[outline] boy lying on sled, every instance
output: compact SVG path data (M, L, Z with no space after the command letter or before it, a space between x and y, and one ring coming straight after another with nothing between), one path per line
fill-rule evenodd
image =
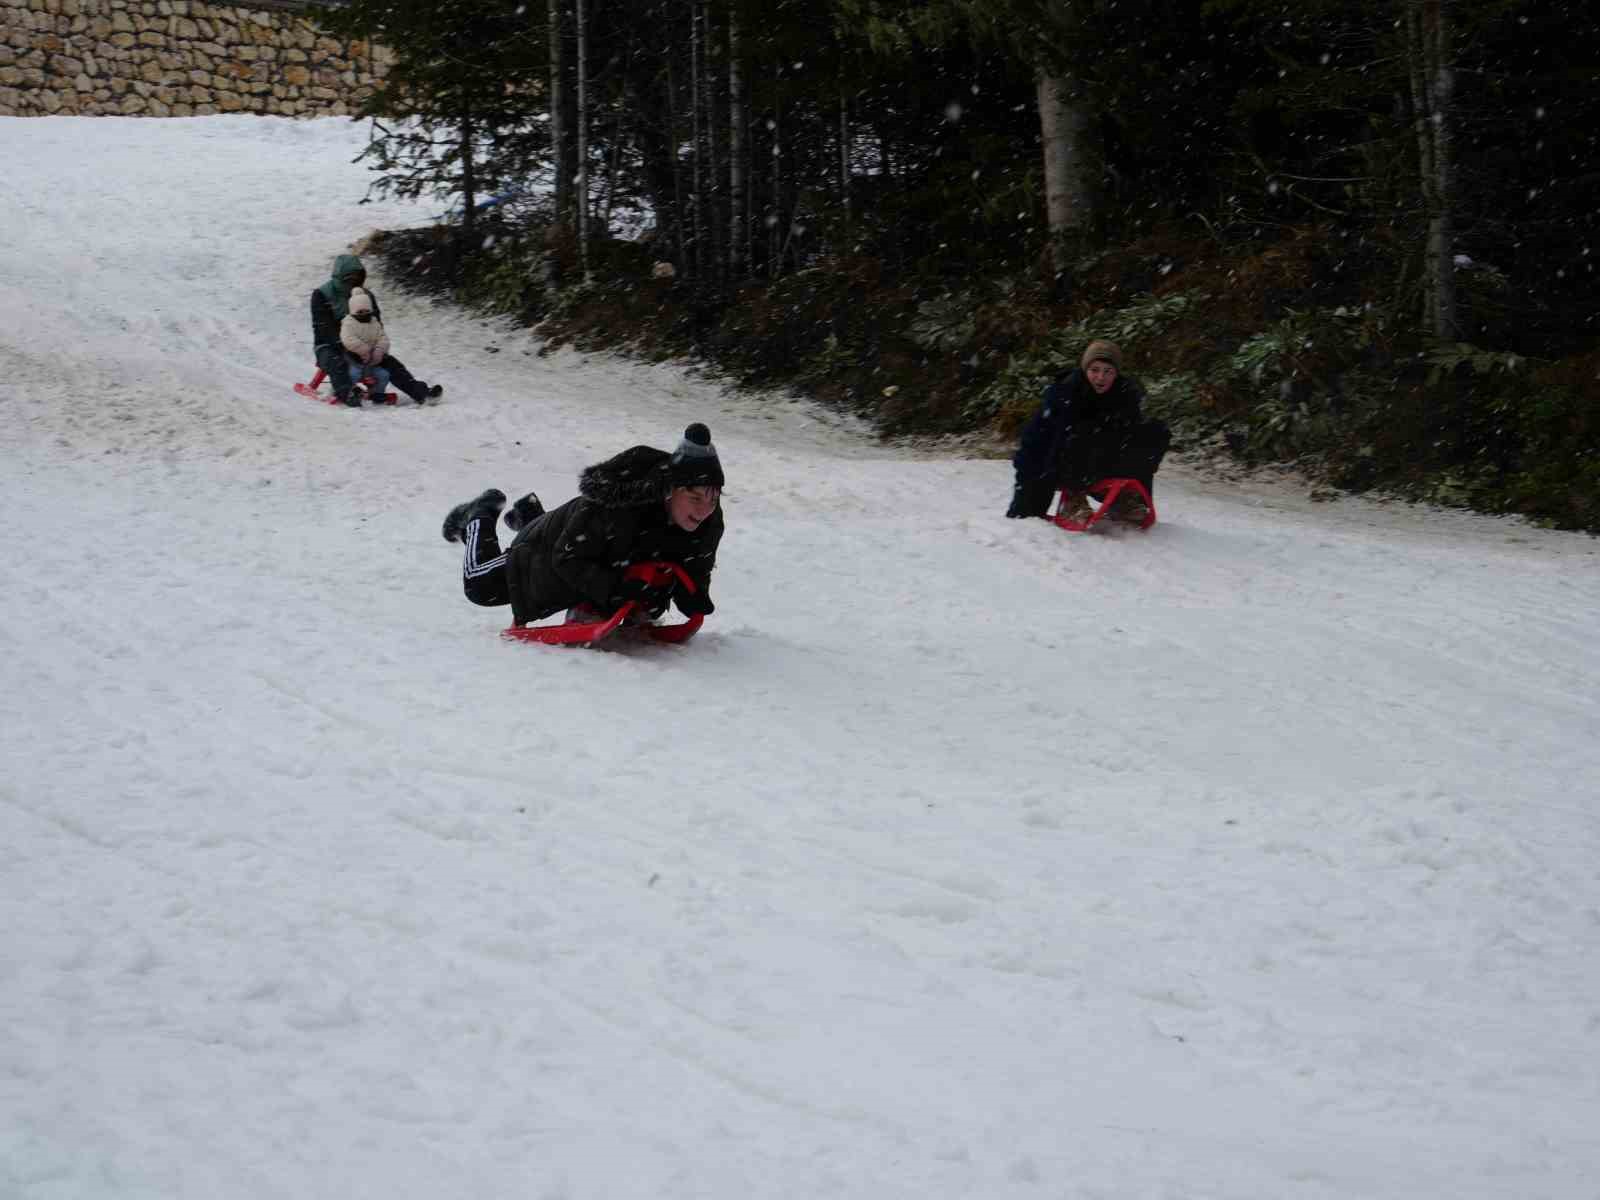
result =
M630 601L644 617L654 621L673 603L685 616L702 617L715 610L708 590L724 525L719 501L725 476L706 425L690 424L675 452L637 445L581 472L578 496L547 512L533 492L516 501L505 517L516 536L503 552L495 528L507 496L492 488L450 510L442 527L445 540L464 542L463 583L466 598L481 606L511 605L515 628L566 609L568 623L601 622ZM626 568L649 561L677 564L693 589L671 575L644 578Z

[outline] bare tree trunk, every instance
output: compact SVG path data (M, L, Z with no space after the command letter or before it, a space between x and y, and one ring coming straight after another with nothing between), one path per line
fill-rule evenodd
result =
M666 56L668 116L668 151L670 155L673 185L674 256L678 270L686 273L691 269L687 252L684 219L685 200L681 164L678 106L676 84L676 73L673 66L675 55L669 26L669 46Z
M710 255L719 284L727 279L727 262L724 232L726 228L721 181L723 177L722 164L719 156L718 75L713 65L708 63L702 73L705 90L705 118L707 169L704 176L706 219ZM716 58L717 39L711 18L710 4L700 0L703 45L708 58Z
M768 220L768 278L776 278L781 272L782 266L781 259L783 243L780 227L783 222L782 123L781 100L775 100L773 114L769 124L771 136L771 196Z
M1427 220L1427 237L1424 253L1424 280L1423 321L1432 334L1443 341L1458 337L1454 258L1453 212L1455 196L1452 132L1452 110L1454 87L1452 32L1445 0L1402 0L1411 84L1414 124L1417 136L1420 187Z
M607 173L607 183L605 201L601 216L603 233L609 237L620 176L620 160L625 137L624 118L626 87L624 83L614 80L611 86L613 94L608 105L611 115L611 142ZM625 62L631 55L633 50L633 32L630 24L628 29L622 57Z
M691 84L690 89L693 178L692 195L695 275L703 280L706 276L704 198L705 200L702 105L703 48L702 43L701 6L698 0L692 0L689 7Z
M849 108L847 95L841 85L838 101L838 130L839 152L838 156L840 201L846 224L851 224L852 216Z
M1071 237L1085 230L1092 215L1093 194L1090 184L1090 165L1087 141L1089 122L1087 110L1068 99L1065 79L1041 74L1037 80L1037 99L1043 148L1043 165L1048 221L1054 266L1058 273L1066 268Z
M554 168L554 203L558 222L562 220L571 203L572 181L566 170L567 158L565 147L567 133L563 119L565 96L563 41L564 26L561 0L547 0L550 71L549 120L552 160Z
M475 124L469 108L462 115L459 128L459 150L461 161L461 175L463 199L463 217L462 224L463 234L470 235L475 229L477 213L477 185L475 155Z
M748 260L746 245L749 227L747 208L745 161L747 153L747 116L741 55L742 51L737 11L730 8L728 33L729 51L728 75L730 99L729 165L730 237L728 257L731 277L736 279L741 276Z
M585 6L586 0L575 0L577 47L577 113L576 134L577 156L577 188L576 201L580 258L586 283L590 280L590 238L589 221L590 199L588 152L589 109L588 102L588 43Z
M604 208L602 214L602 228L604 233L609 234L620 173L620 161L623 138L619 120L613 130L611 150L607 174L607 184Z

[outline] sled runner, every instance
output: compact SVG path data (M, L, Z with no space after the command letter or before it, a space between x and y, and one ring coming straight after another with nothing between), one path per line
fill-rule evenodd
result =
M675 644L688 640L700 628L704 618L702 614L693 615L683 622L669 625L643 624L626 624L639 608L638 602L629 600L607 618L590 622L572 622L543 626L513 626L501 631L503 639L555 645L594 645L609 637L619 629L626 628L654 641ZM668 562L646 562L629 565L624 572L624 578L645 580L653 584L665 583L675 576L678 587L687 589L691 594L697 590L693 580L680 565Z
M326 372L319 367L308 383L295 382L294 391L302 396L323 401L329 404L341 404L340 400L333 394L324 395L318 390L326 377ZM398 401L398 393L389 390L379 397L371 397L370 386L371 376L363 376L357 382L362 386L368 388L368 394L374 404L396 405Z
M1058 500L1057 510L1051 519L1063 529L1078 532L1087 531L1108 514L1113 504L1125 489L1130 489L1146 504L1147 514L1140 523L1140 529L1147 529L1156 522L1156 510L1149 492L1139 480L1123 477L1113 477L1100 480L1087 489L1087 494L1098 501L1098 505L1085 521L1075 521L1065 516L1068 492L1064 488Z

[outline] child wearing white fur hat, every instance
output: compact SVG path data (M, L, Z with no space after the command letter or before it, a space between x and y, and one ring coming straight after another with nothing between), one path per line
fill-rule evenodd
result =
M340 339L349 361L352 381L370 377L371 398L382 399L388 388L391 373L382 365L390 350L390 341L374 310L372 296L360 287L352 290L349 302L349 311L340 324Z

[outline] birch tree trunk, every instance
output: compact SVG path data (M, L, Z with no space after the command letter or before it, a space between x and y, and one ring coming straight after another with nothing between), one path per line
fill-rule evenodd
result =
M729 54L728 81L730 101L729 108L729 261L730 277L736 279L742 277L748 257L746 240L749 230L746 193L747 117L738 14L736 9L730 9L728 34Z
M1424 263L1423 323L1440 340L1454 340L1458 335L1455 279L1453 214L1455 198L1451 111L1454 97L1453 40L1446 0L1402 0L1415 129L1417 138L1420 187L1427 223Z
M1068 99L1066 79L1042 74L1037 77L1037 99L1043 148L1043 168L1053 265L1058 273L1066 268L1072 237L1085 230L1092 215L1093 191L1090 181L1090 158L1087 145L1089 122L1087 110Z

